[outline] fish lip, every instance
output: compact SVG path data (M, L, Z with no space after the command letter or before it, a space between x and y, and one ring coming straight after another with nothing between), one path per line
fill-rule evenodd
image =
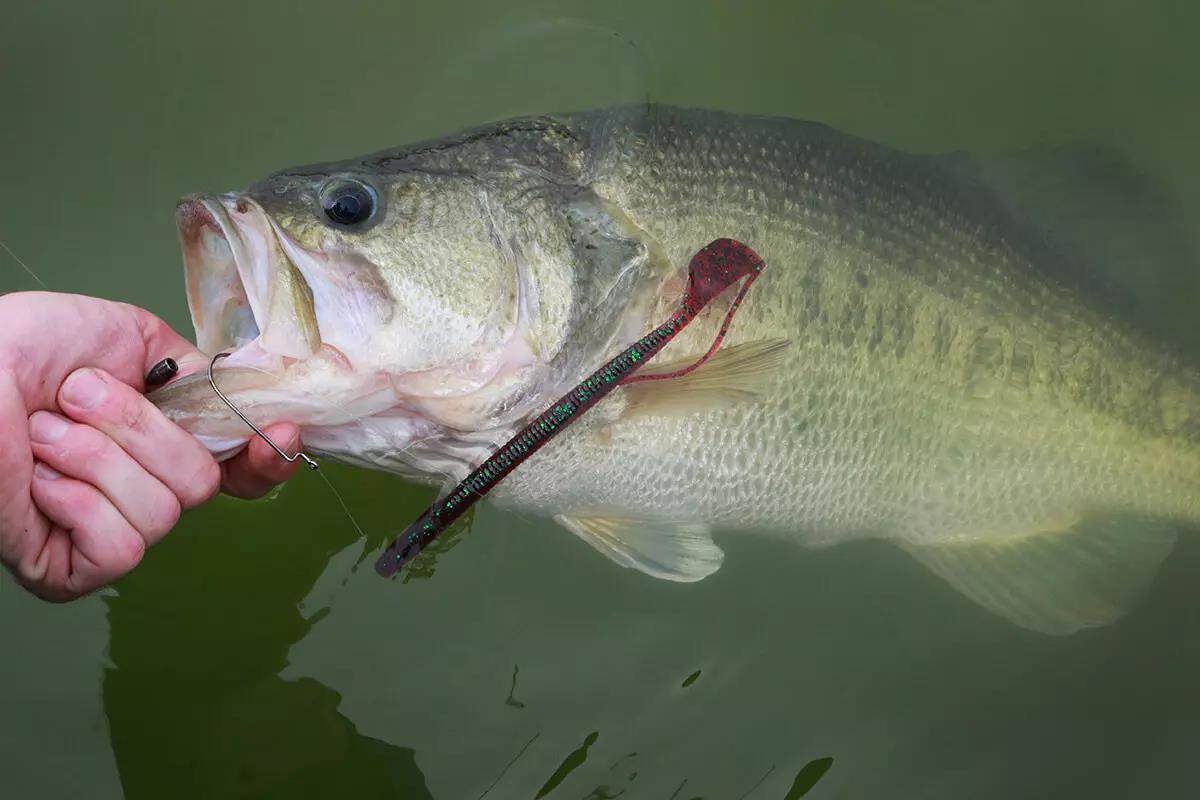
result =
M228 195L222 198L199 194L183 197L176 206L176 223L185 266L187 298L199 349L209 354L241 349L259 337L265 321L262 311L262 297L259 281L246 279L255 269L238 234L236 225L230 218L224 201L230 201L238 209L238 199Z
M234 364L245 356L259 362L308 357L321 347L320 330L314 319L310 329L287 327L293 318L287 311L289 301L285 290L281 296L280 277L297 275L292 263L280 246L274 222L257 201L241 194L194 195L183 198L177 206L176 216L187 279L188 302L200 349L208 353L231 352Z

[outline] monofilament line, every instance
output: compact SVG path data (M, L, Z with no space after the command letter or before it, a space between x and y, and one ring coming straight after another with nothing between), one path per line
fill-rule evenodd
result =
M37 282L42 289L49 290L48 286L28 265L9 248L1 238L0 240L0 246L11 258L17 262L30 277Z

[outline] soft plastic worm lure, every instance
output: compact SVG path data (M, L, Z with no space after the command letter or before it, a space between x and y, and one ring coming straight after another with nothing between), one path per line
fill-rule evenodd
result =
M680 308L672 317L598 369L520 431L442 499L436 501L393 542L376 562L376 571L388 578L414 558L477 501L481 499L516 467L620 384L676 378L691 372L713 355L719 347L746 292L765 266L761 258L749 247L733 239L723 238L712 242L697 252L689 264L687 288ZM640 376L633 375L690 323L708 303L742 278L746 278L727 313L712 346L699 360L687 367L670 373Z

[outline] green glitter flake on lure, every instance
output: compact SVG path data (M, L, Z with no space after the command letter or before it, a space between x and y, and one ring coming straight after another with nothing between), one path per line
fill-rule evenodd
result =
M689 373L709 359L719 348L748 289L764 268L764 262L749 247L733 239L717 239L698 251L689 264L687 288L679 310L674 316L595 371L531 422L491 456L445 499L435 502L392 543L376 562L376 571L384 577L391 577L529 456L619 385L644 381L672 379ZM713 299L744 279L709 350L695 363L670 373L640 376L632 374L655 356Z

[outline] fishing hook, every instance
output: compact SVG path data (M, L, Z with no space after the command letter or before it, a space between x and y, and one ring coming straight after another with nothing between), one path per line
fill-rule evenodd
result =
M213 356L208 367L208 377L210 384L217 395L228 407L284 460L291 463L299 459L304 461L310 469L316 470L320 467L317 462L305 454L302 450L290 456L286 453L230 401L222 392L217 385L214 374L214 368L217 361L230 355L227 351Z

